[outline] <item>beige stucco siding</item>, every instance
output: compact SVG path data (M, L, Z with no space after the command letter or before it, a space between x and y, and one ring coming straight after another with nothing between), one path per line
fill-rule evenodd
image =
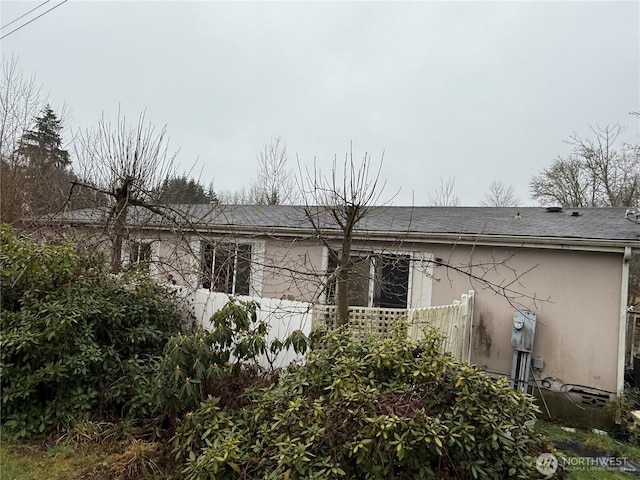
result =
M316 301L322 293L322 287L324 283L324 275L326 267L324 256L325 249L320 245L308 242L300 242L296 240L274 240L267 241L265 249L262 285L262 296L268 298L284 298L300 301Z
M200 241L196 239L183 238L178 241L175 236L163 234L154 239L147 237L142 239L152 242L152 253L153 263L151 273L161 281L187 285L192 288L196 288L200 281Z
M266 242L262 286L262 296L269 298L281 298L285 296L290 299L313 302L324 301L324 291L328 258L328 250L326 246L310 241L303 241L270 239ZM411 260L408 301L411 308L431 306L432 273L431 252L422 250L420 246L412 245L404 245L399 249L394 249L392 253L411 256ZM365 249L356 244L353 251L382 252L389 252L389 247L383 244L368 243ZM331 244L332 249L340 250L339 244Z
M408 308L450 304L471 289L475 291L471 361L498 374L510 375L513 355L510 342L515 308L535 311L538 320L533 355L544 361L544 370L537 372L537 378L554 378L561 384L584 385L614 392L621 384L624 361L624 337L627 265L623 263L623 249L629 254L638 246L636 217L620 209L580 209L552 214L540 208L509 209L499 208L378 207L366 221L367 231L357 231L351 250L386 260L370 262L369 304L379 303L385 281L407 289ZM328 256L325 244L314 239L313 230L304 228L304 212L294 206L225 206L216 217L217 207L207 205L188 208L196 222L210 222L198 234L186 225L183 233L168 230L171 224L145 224L128 230L122 257L126 265L128 250L140 253L143 241L145 254L151 252L150 273L161 281L169 281L195 288L202 285L204 257L209 275L217 263L210 247L203 256L203 239L243 245L244 260L238 263L239 255L228 255L235 262L234 282L239 278L244 293L248 279L250 296L322 302ZM71 212L65 231L109 257L111 250L108 232L102 228L101 212ZM391 256L396 254L403 273L382 270ZM330 245L339 251L341 243L338 231L327 230ZM509 288L505 297L481 282L481 277L491 281L493 286ZM250 278L247 273L247 244L251 245ZM408 255L412 269L405 270ZM404 290L395 296L404 299Z
M450 303L451 299L471 288L477 291L474 313L472 361L495 372L510 373L513 353L510 343L514 308L522 308L537 312L537 323L533 355L544 360L544 370L537 373L538 378L554 377L567 384L586 385L615 392L617 383L618 342L622 269L622 255L600 253L535 249L506 250L475 246L471 257L471 248L463 247L434 249L435 254L454 265L466 266L472 257L472 263L483 267L474 267L471 272L500 285L505 285L517 279L511 286L514 291L511 305L507 299L490 291L479 282L441 267L436 268L433 292L434 305ZM523 293L532 298L519 297L515 292ZM486 271L494 263L497 269Z
M513 353L510 343L514 310L520 308L537 312L537 324L533 356L544 359L544 370L535 373L539 379L551 377L567 384L585 385L615 392L618 378L620 303L622 272L622 254L534 248L512 248L459 245L455 247L423 243L407 244L400 249L405 253L410 253L413 260L408 299L411 307L449 304L471 289L476 291L473 324L472 362L497 373L510 375ZM323 245L310 241L254 237L245 241L253 241L252 294L268 298L286 298L304 301L322 301L323 286L327 264L327 250ZM196 252L201 244L194 239L191 252L183 246L164 242L155 249L164 267L159 268L165 278L169 272L163 269L172 266L174 276L181 284L184 278L197 281L200 266ZM508 298L494 292L480 281L443 266L432 266L433 258L504 287L509 286ZM382 250L382 245L368 244L367 248L373 251Z

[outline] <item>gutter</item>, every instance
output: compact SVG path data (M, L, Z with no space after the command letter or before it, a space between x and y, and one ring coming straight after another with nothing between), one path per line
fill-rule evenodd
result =
M618 335L618 351L617 374L617 384L616 384L618 395L622 394L624 390L624 381L626 350L627 314L627 303L629 279L630 261L632 257L632 252L631 247L626 247L623 258L622 267L620 302L619 330Z
M505 247L587 251L623 253L629 248L638 249L639 244L638 240L616 240L592 238L497 235L466 233L436 233L412 232L367 231L359 230L354 232L353 241L373 241L397 243L438 244ZM213 227L203 224L192 224L189 229L200 235L220 235L241 234L253 237L264 236L280 238L316 239L321 236L327 240L338 240L342 238L340 231L333 229L324 229L317 233L310 229L272 226L264 227L250 227L230 225ZM130 225L134 229L171 232L175 230L169 225L145 225L141 227ZM102 228L104 223L85 222L69 222L65 224L73 227ZM189 233L186 229L183 233Z

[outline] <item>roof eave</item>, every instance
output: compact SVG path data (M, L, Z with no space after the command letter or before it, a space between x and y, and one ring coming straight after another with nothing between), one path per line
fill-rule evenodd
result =
M433 243L444 244L473 245L513 247L541 248L548 249L611 252L624 252L625 248L639 249L640 245L638 241L590 238L496 235L465 233L434 233L412 232L366 231L359 230L355 232L353 237L354 241L405 242L433 244ZM341 231L332 229L325 229L315 233L309 229L282 227L250 227L228 226L212 228L208 226L202 230L198 229L201 233L216 234L241 234L253 236L264 235L275 237L322 237L328 240L341 240Z
M374 231L357 230L354 234L354 241L403 242L435 244L478 245L486 246L570 250L609 252L623 253L625 248L629 247L636 251L640 249L640 241L574 237L561 237L527 236L466 233L446 233ZM308 238L317 238L322 237L328 240L341 240L341 231L336 229L323 229L317 232L309 228L269 226L265 227L226 225L192 224L189 228L201 235L227 235L232 234L256 237L257 236ZM103 223L79 221L70 221L65 224L72 227L96 228L103 227ZM142 226L142 230L165 231L175 230L168 225L153 225L147 224Z

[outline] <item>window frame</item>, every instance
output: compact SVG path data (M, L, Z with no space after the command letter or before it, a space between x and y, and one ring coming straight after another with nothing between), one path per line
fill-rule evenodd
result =
M364 250L356 250L352 250L351 257L352 261L360 259L368 261L369 265L369 269L367 285L367 305L359 305L353 302L352 291L349 292L349 306L360 306L378 308L391 308L404 309L408 308L411 303L411 291L413 280L413 264L412 266L413 254L410 252L391 252ZM403 287L406 291L400 294L404 302L403 306L380 306L383 302L384 296L382 293L385 288L383 279L384 257L394 257L398 260L406 262L406 274L403 275ZM327 248L326 274L327 282L324 297L326 303L335 303L335 294L337 286L337 278L330 279L331 275L337 266L338 253L336 249ZM353 274L353 269L349 274Z
M148 271L152 262L153 255L152 242L141 239L130 239L127 243L128 256L127 260L129 265L135 265Z
M225 293L229 295L240 295L247 296L251 294L254 274L252 263L255 247L252 242L238 242L212 239L201 241L200 287L205 288L213 292ZM225 269L226 273L222 276L216 274L216 269ZM219 264L218 259L224 256L227 260L227 264ZM225 288L218 288L223 284Z

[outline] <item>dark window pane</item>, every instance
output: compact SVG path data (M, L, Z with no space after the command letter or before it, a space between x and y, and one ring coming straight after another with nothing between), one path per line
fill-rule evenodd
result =
M213 243L207 242L203 242L202 247L203 249L201 271L202 273L202 287L207 289L211 289L212 285L213 264L214 258L214 247Z
M338 265L338 252L329 248L328 259L327 272L328 280L325 289L326 300L326 304L335 304L336 278L334 273Z
M376 262L376 273L374 293L374 305L383 308L406 308L407 304L410 263L410 257L406 255L385 255L378 258Z
M149 243L141 243L139 245L138 262L140 263L144 263L148 264L150 262L151 258L151 244Z
M370 268L370 257L352 257L352 266L349 273L349 305L354 306L368 306L369 302Z
M137 263L139 259L140 249L140 243L135 241L131 241L130 243L129 241L129 262L132 264Z
M248 295L250 290L251 270L251 245L239 245L223 243L204 242L201 269L202 273L202 286L216 292L221 292L231 294Z
M235 284L235 294L242 295L248 295L250 288L251 257L251 245L239 245L237 249L236 277Z
M228 244L220 244L216 246L215 255L212 290L218 292L233 293L233 273L235 256L234 253L234 247Z

